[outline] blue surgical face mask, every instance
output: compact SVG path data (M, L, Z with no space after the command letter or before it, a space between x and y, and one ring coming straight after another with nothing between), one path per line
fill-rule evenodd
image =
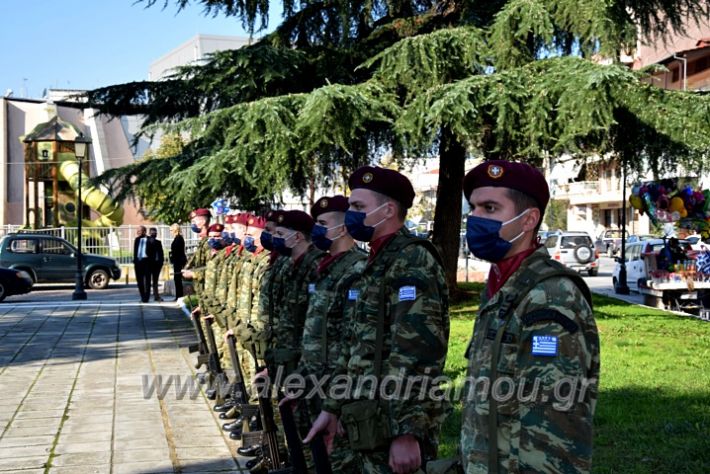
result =
M505 222L474 216L468 216L467 221L466 239L469 249L476 257L493 263L498 262L503 259L510 249L513 243L525 233L522 230L514 239L508 241L501 238L499 232L502 227L518 219L529 212L530 209L527 209L515 217Z
M286 246L286 240L290 239L296 233L294 232L288 236L284 238L280 237L273 236L273 245L274 249L280 254L286 256L290 256L292 252L292 249Z
M273 237L271 233L266 231L263 231L260 238L261 243L263 248L269 251L270 251L274 249L273 242Z
M245 236L244 243L244 248L248 251L252 253L256 252L257 248L254 237L250 236Z
M208 239L208 244L212 249L216 250L220 250L224 248L226 246L222 240L222 239L212 237Z
M375 212L386 205L387 203L382 204L368 213L349 210L345 212L345 225L349 234L356 240L364 242L370 242L375 231L375 228L385 220L384 218L377 223L371 226L365 225L364 222L367 216Z
M324 251L328 251L332 245L334 240L339 239L343 234L333 239L326 238L326 236L329 230L344 226L342 224L327 228L324 226L316 224L313 228L311 234L312 241L315 246L319 249Z
M234 241L233 237L232 239L232 234L229 233L225 231L223 232L222 233L222 241L224 244L224 246L228 246L235 242Z
M191 228L192 232L200 234L200 229L195 223L191 224Z

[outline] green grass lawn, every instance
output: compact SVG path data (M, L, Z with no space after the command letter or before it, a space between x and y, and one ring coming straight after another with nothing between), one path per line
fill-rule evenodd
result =
M594 294L594 311L601 338L601 363L600 394L595 415L594 472L682 473L691 472L710 473L710 323L691 318L629 304ZM482 284L462 284L463 288L471 292L471 298L451 307L451 329L446 374L453 378L465 377L466 364L463 355L472 331L473 321L478 305ZM458 404L444 426L440 457L455 456L459 438L461 408Z

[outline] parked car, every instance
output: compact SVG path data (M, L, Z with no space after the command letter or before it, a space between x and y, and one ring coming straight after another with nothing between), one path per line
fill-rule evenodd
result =
M591 276L596 276L598 273L598 253L593 242L591 237L586 232L568 231L558 231L548 235L545 241L544 245L552 257L570 268L580 272L586 271Z
M641 234L643 235L632 235L626 238L626 244L654 239L658 239L659 237L658 236Z
M4 268L0 268L0 303L8 296L23 294L31 291L33 284L32 279L28 273L24 271Z
M24 271L29 275L34 283L52 282L75 282L77 264L76 257L77 251L70 243L63 239L49 235L20 233L5 235L0 242L0 267ZM84 280L87 287L94 289L103 289L107 288L111 279L118 280L122 273L115 259L97 255L82 253L82 263Z
M595 244L600 253L606 253L610 257L615 255L620 251L622 234L621 229L609 229L601 233L597 238Z
M651 251L658 254L665 245L664 239L658 238L643 241L633 242L627 245L625 251L625 260L627 276L627 284L630 289L638 291L639 286L645 286L645 282L650 278L646 267L646 263L642 255L645 251ZM621 267L621 258L617 257L615 267L612 274L612 279L613 287L616 288L619 278L619 274ZM679 240L679 244L687 250L690 250L690 243L686 240Z

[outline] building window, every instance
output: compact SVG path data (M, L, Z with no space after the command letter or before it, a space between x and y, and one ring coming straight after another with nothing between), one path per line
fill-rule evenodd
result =
M671 68L672 77L672 81L670 82L678 82L679 80L680 72L680 68L674 68L672 70Z

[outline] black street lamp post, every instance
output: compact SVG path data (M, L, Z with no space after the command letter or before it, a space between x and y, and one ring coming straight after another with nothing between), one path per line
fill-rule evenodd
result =
M80 133L75 140L75 155L78 161L79 169L78 178L77 201L76 211L77 215L77 253L76 257L77 263L75 282L75 289L72 295L72 300L87 300L87 295L84 289L82 266L82 220L83 216L82 209L82 195L81 197L82 187L83 159L87 157L88 153L88 147L92 141Z
M627 271L625 263L626 224L626 210L627 206L626 189L626 181L627 177L626 172L626 157L622 155L622 227L620 260L619 279L615 291L617 294L626 295L630 294L630 290L627 281Z

